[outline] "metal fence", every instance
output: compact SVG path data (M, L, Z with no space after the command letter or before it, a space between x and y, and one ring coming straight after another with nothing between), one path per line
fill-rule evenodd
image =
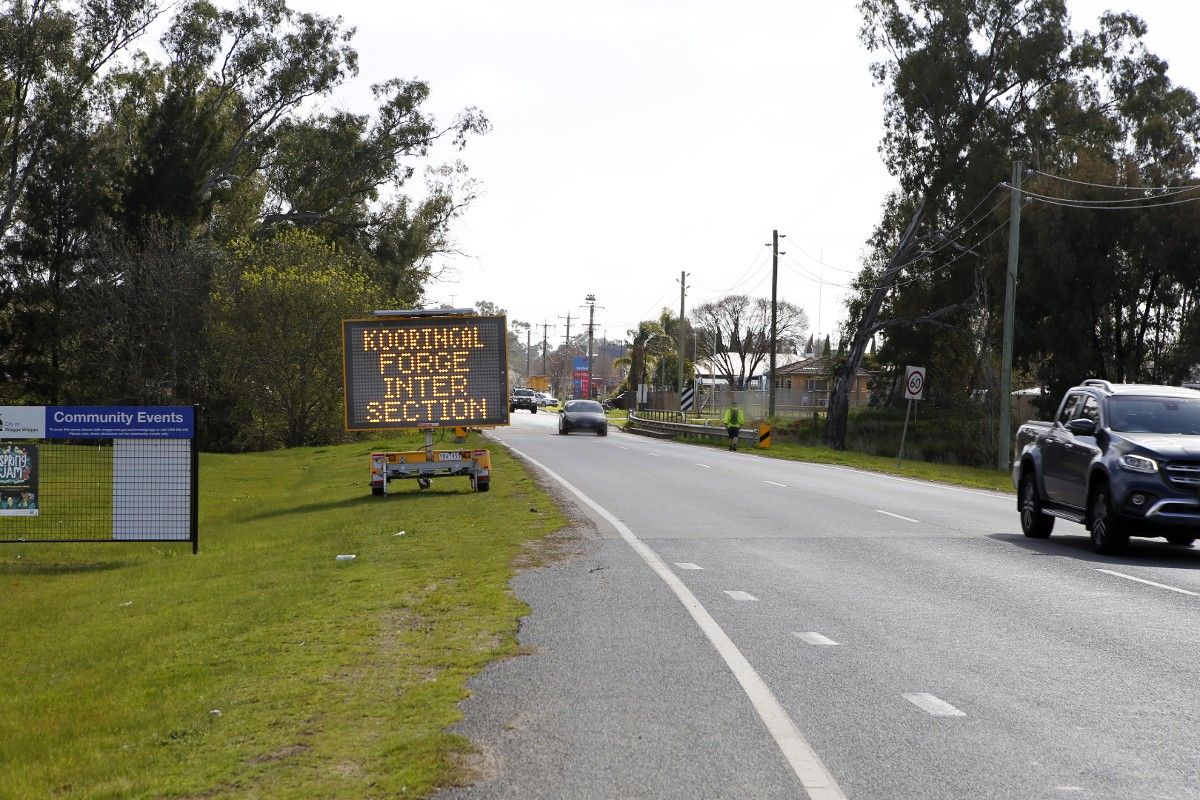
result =
M731 397L735 397L749 420L767 418L769 399L768 392L757 389L734 391L718 386L715 391L709 386L699 386L693 414L706 414L719 413L729 406ZM776 389L775 416L779 418L798 418L826 412L828 404L828 392L809 392L792 389ZM678 394L674 392L652 392L646 408L660 410L679 410ZM851 406L862 404L851 401Z
M129 437L5 438L0 442L0 543L89 542L144 542L191 541L193 552L198 550L198 450L193 428L188 438L143 432ZM193 409L187 408L190 429Z

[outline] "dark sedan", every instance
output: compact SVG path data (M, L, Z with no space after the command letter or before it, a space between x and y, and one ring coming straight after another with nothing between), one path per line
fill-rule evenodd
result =
M578 430L592 430L599 436L606 436L608 431L608 420L600 403L590 400L572 400L567 402L560 414L558 429L559 435L565 435Z

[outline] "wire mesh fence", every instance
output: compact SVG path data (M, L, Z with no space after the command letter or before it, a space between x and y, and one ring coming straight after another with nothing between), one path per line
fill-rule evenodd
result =
M194 553L198 548L198 455L195 438L144 435L127 437L7 438L0 442L0 543L59 542L110 542L191 541Z

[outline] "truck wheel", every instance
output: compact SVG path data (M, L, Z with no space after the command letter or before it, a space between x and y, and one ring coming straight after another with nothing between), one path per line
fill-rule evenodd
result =
M1177 546L1186 547L1191 545L1195 541L1195 537L1182 534L1173 534L1165 537L1169 544Z
M531 412L534 414L536 414L538 410L536 406L535 406L531 408Z
M475 485L476 491L481 492L488 492L490 487L490 479L486 479L482 480L476 480Z
M383 487L372 487L372 495L377 496L381 496L385 493Z
M432 482L430 478L425 477L421 477L416 480L420 489L429 489Z
M1091 521L1091 538L1096 552L1107 555L1115 555L1121 553L1128 546L1129 534L1123 523L1113 510L1109 487L1103 484L1093 493Z
M1032 473L1026 473L1021 479L1021 497L1020 514L1022 531L1027 538L1044 539L1050 536L1054 526L1055 518L1043 513L1041 501L1037 491L1036 482Z

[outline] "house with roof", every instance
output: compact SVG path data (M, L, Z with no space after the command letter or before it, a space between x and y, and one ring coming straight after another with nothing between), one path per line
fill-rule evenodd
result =
M775 385L778 397L780 392L788 392L792 394L792 404L809 407L821 408L828 407L828 400L832 384L832 374L824 357L810 356L800 357L782 366L777 366L775 377ZM869 401L869 390L868 385L873 373L860 365L856 372L853 386L849 396L850 406L866 405Z
M735 382L739 375L745 375L746 389L766 390L769 370L769 356L760 356L758 363L752 363L755 357L750 357L744 360L737 352L719 353L716 357L700 358L695 363L695 379L697 383L704 386L715 385L722 389L728 388L728 375L731 371ZM804 356L788 353L776 353L776 370L785 365L801 360Z

